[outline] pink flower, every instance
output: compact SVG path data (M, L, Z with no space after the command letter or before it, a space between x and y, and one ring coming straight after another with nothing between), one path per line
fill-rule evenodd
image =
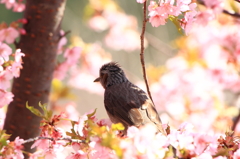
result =
M149 17L149 22L151 23L153 27L157 27L161 25L165 25L166 23L166 19L168 18L167 14L160 14L157 12L161 10L159 8L158 11L152 11L149 13L150 19Z
M1 0L0 3L5 3L5 5L7 9L11 9L13 6L13 11L16 12L22 12L25 8L25 4L21 3L21 1L19 0L19 2L16 2L16 0Z
M0 42L0 58L2 58L6 61L10 60L9 59L9 56L12 52L12 50L7 44Z
M14 147L13 145L14 153L15 153L14 156L18 159L23 159L24 157L22 151L23 147L22 143L23 145L24 140L19 138L20 137L16 137L14 141Z
M76 127L74 127L75 131L77 131L78 132L80 136L81 136L85 135L83 133L83 129L85 125L85 121L88 119L87 115L82 115L84 116L80 117L79 121L78 119L78 124L74 126Z
M91 28L95 31L100 32L105 30L109 28L109 24L106 18L100 15L97 15L93 17L88 21L88 23L90 27Z
M66 62L71 65L75 64L79 59L81 54L82 49L79 47L74 47L70 49L69 48L67 49L66 50L64 54L64 57L67 59Z
M213 20L215 16L214 15L211 11L212 10L208 10L204 11L198 13L200 14L198 14L196 19L198 24L202 24L200 25L206 26L207 25L209 21Z
M112 123L110 119L102 119L100 120L96 123L100 126L106 126L110 128L112 124Z
M51 149L49 149L45 151L45 155L44 159L57 159L57 155L56 152L55 152Z
M161 3L159 9L160 9L162 14L166 14L178 16L180 13L179 11L178 13L176 6L172 5L174 4L174 0L165 0L164 3Z
M238 149L233 155L233 159L240 159L240 149Z
M24 140L19 138L19 136L15 138L14 143L14 149L18 151L22 149L23 149L23 145L22 145L24 141Z
M64 45L68 44L67 43L67 38L64 36L63 36L60 40L58 44L58 49L57 53L60 54L62 53L64 49ZM65 34L63 33L65 33L62 29L60 32L61 37L63 35Z
M13 11L16 12L23 12L25 9L25 4L21 3L14 3L13 7Z
M8 27L10 28L0 30L0 41L6 40L5 41L10 44L14 42L17 37L19 36L19 32L14 28L12 27Z
M212 159L213 158L211 154L207 153L202 153L202 154L198 156L193 158L194 159Z
M158 6L155 1L150 1L150 5L148 6L148 10L149 12L154 11L155 11L155 10Z
M0 108L4 106L9 104L13 99L13 95L14 96L11 92L7 92L1 89L0 90Z
M216 13L218 13L222 12L224 5L223 0L204 0L205 5L211 9Z
M14 4L15 2L16 4L15 0L1 0L0 3L5 3L5 5L7 9L11 9Z
M10 82L13 77L10 71L8 70L3 70L5 71L0 71L0 89L5 90L10 87Z
M91 149L91 150L90 154L91 158L96 159L94 158L98 159L96 158L103 159L113 159L117 158L116 156L111 149L108 148L101 145L100 143L100 139L96 137L91 138L91 141L89 145Z
M15 53L15 60L12 65L13 66L9 66L8 68L12 73L14 77L19 77L20 75L20 70L22 67L22 56L25 56L25 54L20 51L22 50L18 49L17 49Z
M135 136L139 133L139 129L137 127L133 126L132 126L128 128L127 132L127 136L130 138L134 138L134 136Z
M138 4L139 3L143 3L147 0L136 0Z
M52 142L52 141L45 139L39 139L38 141L37 139L31 147L31 149L32 149L36 147L40 149L43 149L44 150L48 148Z
M54 78L56 78L60 80L64 79L67 71L68 71L69 67L69 64L67 62L63 62L58 65L56 67L54 71L54 76L53 74Z
M67 156L66 159L85 159L89 157L87 157L88 155L81 150L76 151L78 152L72 154L72 155Z
M177 6L181 12L185 12L190 10L189 5L191 2L191 0L177 0Z

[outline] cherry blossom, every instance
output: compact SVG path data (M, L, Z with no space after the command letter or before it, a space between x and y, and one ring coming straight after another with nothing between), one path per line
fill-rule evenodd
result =
M16 2L16 0L1 0L0 3L4 3L3 4L5 3L6 8L9 9L13 8L13 11L16 12L21 12L25 10L25 4L23 4L21 0L18 1L20 2Z
M143 3L147 0L137 0L137 3Z
M9 60L9 56L12 52L12 50L7 44L0 42L0 59L1 57L3 61L8 61Z
M10 81L13 77L13 76L9 70L3 70L5 71L1 71L0 74L0 89L5 90L10 87L10 83L11 85Z
M18 36L19 36L19 32L14 28L12 27L11 27L4 29L0 30L0 41L3 41L4 40L9 44L13 43Z
M26 55L20 51L22 50L18 49L17 49L15 53L15 60L12 65L7 68L12 72L12 73L14 77L19 77L20 75L20 70L22 67L22 57Z
M14 96L11 92L7 92L1 89L0 90L0 108L1 108L6 105L7 105L13 100L13 96Z

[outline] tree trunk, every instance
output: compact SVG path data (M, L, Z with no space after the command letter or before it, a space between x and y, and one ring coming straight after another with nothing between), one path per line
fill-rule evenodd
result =
M4 128L8 134L12 134L10 140L14 140L18 136L23 139L27 139L35 137L39 135L39 130L40 118L36 116L26 109L26 102L28 101L29 105L39 108L37 103L47 103L49 95L55 64L58 43L60 36L60 25L64 12L66 0L26 0L26 9L24 15L28 22L23 27L26 31L26 35L21 36L18 46L26 56L23 59L23 67L19 78L14 79L12 89L14 95L14 99L8 107L7 113L4 125ZM29 143L23 146L26 148L24 150L28 152L34 152L30 148L33 143Z

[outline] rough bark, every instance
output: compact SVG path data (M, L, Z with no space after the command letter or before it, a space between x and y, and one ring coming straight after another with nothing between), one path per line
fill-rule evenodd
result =
M57 46L60 36L60 24L63 16L66 0L26 0L26 8L24 16L29 22L23 26L27 33L26 35L22 35L18 44L18 48L20 48L25 55L23 58L23 69L21 70L21 74L19 78L14 79L12 89L14 95L14 99L8 107L4 128L10 134L12 134L10 140L14 140L18 136L23 139L27 139L35 137L39 135L39 130L40 118L36 116L26 109L26 102L28 101L29 105L39 108L37 103L47 103L50 90L53 73L55 65ZM34 152L30 148L33 143L24 144L25 151L30 152Z

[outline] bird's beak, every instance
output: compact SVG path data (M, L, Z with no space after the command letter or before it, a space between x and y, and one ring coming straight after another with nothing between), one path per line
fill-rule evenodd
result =
M100 77L99 77L95 79L94 82L99 82L100 81Z

